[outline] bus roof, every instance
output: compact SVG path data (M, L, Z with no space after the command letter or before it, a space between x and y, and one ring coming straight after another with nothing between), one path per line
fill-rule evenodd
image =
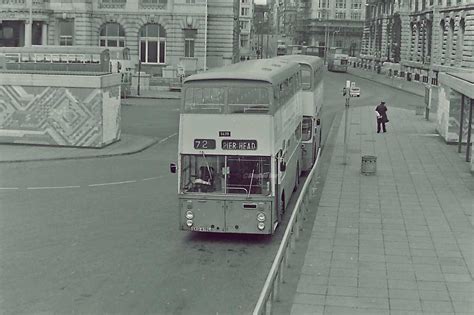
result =
M296 54L294 55L284 55L276 57L277 59L281 59L288 60L302 64L311 66L313 68L319 68L323 66L323 59L319 57L310 55L306 55Z
M217 68L212 69L203 73L192 75L185 79L184 83L188 83L197 81L216 80L247 80L267 82L273 84L277 84L290 75L299 71L299 67L298 63L287 60L271 58L272 59L262 59L245 61Z
M40 45L35 45L28 47L0 47L0 53L38 53L67 54L71 53L78 54L99 54L109 49L107 47L93 46L62 46Z

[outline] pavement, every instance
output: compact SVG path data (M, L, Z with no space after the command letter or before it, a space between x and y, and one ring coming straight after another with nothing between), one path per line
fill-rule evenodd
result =
M372 106L349 109L349 134L347 142L347 164L343 164L344 142L344 123L339 127L333 152L300 276L291 308L292 315L309 314L474 314L474 264L473 193L474 181L468 164L453 146L447 145L435 131L435 123L416 115L414 110L389 108L388 115L387 133L377 134L374 110ZM376 174L364 176L361 172L362 156L376 156Z
M379 74L374 71L360 68L356 68L349 66L347 72L355 76L369 80L377 83L382 84L413 94L417 96L425 97L425 84L420 82L412 81L408 81L404 79L397 77L393 76L389 76L385 74Z
M50 146L19 144L0 144L0 163L22 162L33 161L58 160L92 158L105 157L131 154L141 152L161 140L149 137L122 133L120 140L102 148L80 148L72 147Z

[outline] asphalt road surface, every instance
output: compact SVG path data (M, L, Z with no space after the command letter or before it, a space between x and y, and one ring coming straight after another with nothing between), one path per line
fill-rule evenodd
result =
M39 313L70 314L244 314L252 312L286 226L289 214L274 236L229 235L189 233L178 230L177 185L176 176L169 173L169 163L175 161L177 156L178 104L177 100L132 100L133 106L122 106L122 132L150 136L166 140L138 154L106 158L0 164L0 187L15 187L15 190L0 190L0 314L35 314ZM337 120L344 108L344 99L341 94L341 89L348 78L357 82L363 92L361 98L351 100L351 106L376 105L383 97L389 106L413 106L419 100L411 95L344 74L327 73L325 84L326 100L323 115L323 140L327 137L330 125ZM286 289L290 301L291 287ZM296 258L305 256L301 251Z

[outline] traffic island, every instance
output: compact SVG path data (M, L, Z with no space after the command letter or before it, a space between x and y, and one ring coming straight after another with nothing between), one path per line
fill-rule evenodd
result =
M121 132L120 93L121 78L119 74L96 72L37 72L11 71L0 72L0 143L12 143L78 147L100 148L119 140Z

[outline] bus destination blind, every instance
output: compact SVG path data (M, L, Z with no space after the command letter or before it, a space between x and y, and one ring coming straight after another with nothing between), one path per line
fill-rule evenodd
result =
M216 147L216 141L213 139L194 139L194 149L215 149Z
M222 140L222 149L225 150L257 150L257 140Z

